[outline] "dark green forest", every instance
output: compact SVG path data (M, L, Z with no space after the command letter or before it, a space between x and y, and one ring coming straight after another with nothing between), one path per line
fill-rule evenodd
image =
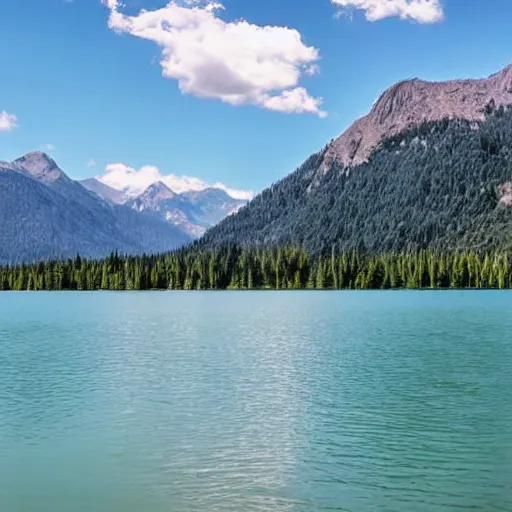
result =
M509 250L512 246L512 208L499 204L499 186L512 180L512 108L489 109L484 122L457 120L427 123L386 140L376 149L368 162L353 168L333 167L325 174L318 171L325 149L311 157L293 173L264 191L236 215L229 217L208 232L196 245L206 249L232 244L250 247L267 247L277 245L297 245L313 256L329 254L334 246L337 253L356 250L361 253L407 253L425 249L444 252Z
M137 290L160 289L197 290L248 289L381 289L495 288L502 289L512 287L512 260L507 253L494 252L483 255L472 252L444 254L427 251L370 255L352 251L313 258L301 249L294 247L270 249L247 249L232 246L210 251L196 251L184 250L157 256L121 257L115 254L104 260L85 260L78 257L67 260L0 268L0 290Z

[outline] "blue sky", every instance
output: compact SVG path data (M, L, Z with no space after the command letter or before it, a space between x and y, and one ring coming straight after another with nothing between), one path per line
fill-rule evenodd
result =
M71 177L80 178L101 174L112 163L136 169L155 165L162 173L195 176L212 183L221 181L233 188L259 190L290 173L310 154L341 133L356 118L366 113L379 93L400 79L419 77L432 80L487 76L512 62L511 0L416 0L416 6L405 0L223 0L221 6L188 0L174 5L165 0L125 0L126 5L103 5L101 0L4 0L0 9L0 160L10 160L26 152L45 147ZM144 18L139 15L141 8L149 11Z

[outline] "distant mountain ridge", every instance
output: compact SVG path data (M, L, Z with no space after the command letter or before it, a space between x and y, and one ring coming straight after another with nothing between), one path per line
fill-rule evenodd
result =
M200 236L210 227L246 204L246 199L234 199L224 190L214 188L177 194L162 182L153 183L136 196L114 188L94 178L79 182L69 178L51 157L39 150L27 154L11 162L0 161L0 264L10 264L33 261L41 259L74 257L78 253L82 256L91 258L104 256L114 251L126 254L157 253L168 251L181 246Z
M153 183L137 195L113 188L96 178L90 178L80 182L83 186L103 199L115 204L125 205L139 212L151 212L164 220L177 227L192 238L196 238L204 234L206 230L219 222L227 216L233 214L248 202L244 199L236 199L230 196L226 191L219 188L208 188L197 191L188 191L177 194L161 181Z
M124 204L126 201L126 196L124 192L110 187L104 184L100 181L95 178L89 178L80 181L81 185L101 198L109 202L116 204Z
M41 152L32 152L12 162L0 162L0 264L11 264L45 259L74 257L78 254L91 258L105 256L114 251L126 254L164 252L183 245L190 241L190 237L174 226L150 214L141 214L125 206L108 203L68 177L49 156Z

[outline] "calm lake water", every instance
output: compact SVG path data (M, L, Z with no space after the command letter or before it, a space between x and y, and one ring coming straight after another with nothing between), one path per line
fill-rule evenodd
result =
M0 511L70 512L322 511L385 512L512 511L512 292L296 292L0 293Z

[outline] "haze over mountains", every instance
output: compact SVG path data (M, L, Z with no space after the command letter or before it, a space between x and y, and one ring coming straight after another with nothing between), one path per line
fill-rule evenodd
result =
M48 155L40 152L32 152L12 162L0 162L0 264L11 264L53 258L73 257L77 254L90 258L103 257L114 251L125 254L157 253L167 251L185 244L226 215L237 209L245 200L232 199L224 190L207 190L185 194L175 194L163 184L151 186L137 197L130 197L95 180L89 180L84 184L71 180Z

